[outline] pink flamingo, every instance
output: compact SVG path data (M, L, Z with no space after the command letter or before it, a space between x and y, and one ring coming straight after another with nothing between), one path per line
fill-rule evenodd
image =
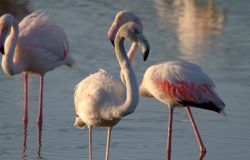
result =
M128 59L127 55L124 49L124 44L125 37L131 41L139 44L142 49L143 57L146 61L149 51L149 45L147 41L141 33L137 26L134 23L130 22L120 28L115 38L115 46L116 56L120 66L123 83L122 81L107 73L106 71L102 70L96 73L90 75L77 84L75 90L75 94L74 99L76 115L75 126L77 128L81 128L87 125L89 129L89 148L90 160L92 160L92 127L108 127L107 137L106 156L106 160L108 160L109 154L109 149L111 130L113 126L119 122L121 118L129 114L133 113L137 105L139 96L138 86L135 74L133 68L130 63Z
M42 110L43 88L43 82L45 73L52 70L60 65L65 65L70 67L73 65L74 61L68 53L69 51L68 43L66 35L62 28L49 20L49 17L43 11L39 10L32 13L27 16L18 24L17 20L10 14L5 14L0 17L0 50L3 54L2 61L2 67L5 74L10 75L14 75L23 72L24 82L24 110L23 121L27 126L28 116L28 74L33 73L40 75L40 88L39 109L37 119L38 124L42 124Z
M153 97L165 104L169 107L168 124L168 136L167 147L168 159L170 159L171 148L172 126L173 112L175 107L185 107L199 144L200 150L201 152L205 153L206 150L199 133L193 117L189 106L191 106L214 111L225 115L224 109L225 105L218 95L215 90L215 86L212 80L204 73L200 67L192 63L184 61L168 61L170 62L165 62L154 65L148 68L145 73L142 81L139 87L139 92L141 96L149 97ZM112 42L113 38L116 34L116 32L125 22L137 20L133 22L137 23L139 19L136 15L128 11L120 11L117 15L109 31L109 37ZM133 58L136 50L136 46L132 45L130 49L133 52L127 56ZM141 26L141 22L137 24Z

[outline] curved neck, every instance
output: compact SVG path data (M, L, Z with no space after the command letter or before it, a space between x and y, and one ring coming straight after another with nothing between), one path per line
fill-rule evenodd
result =
M138 48L138 44L134 42L133 42L127 54L129 61L133 64L135 56L135 54ZM123 83L125 84L125 80L123 75L121 71L120 73L120 77Z
M17 41L18 40L19 30L17 21L13 18L13 23L11 27L9 36L6 39L5 44L4 42L5 53L2 58L2 67L4 72L8 75L12 75L17 74L23 71L23 68L21 64L17 64L13 62L14 60L14 54Z
M120 106L119 105L115 111L115 117L122 117L127 115L133 112L135 109L137 105L139 98L138 87L136 77L133 69L125 51L124 44L124 38L119 36L116 36L115 42L115 46L116 56L120 66L121 70L121 75L122 75L124 79L124 83L126 86L126 100Z
M129 58L130 62L133 62L136 51L138 47L138 44L134 42L133 42L129 50L127 56L128 54L128 60Z

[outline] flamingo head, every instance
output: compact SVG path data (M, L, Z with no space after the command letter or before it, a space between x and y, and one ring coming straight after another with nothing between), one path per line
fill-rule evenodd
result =
M150 48L150 47L149 43L142 33L141 30L136 23L132 22L127 22L127 23L120 27L115 38L115 45L119 43L119 40L117 39L123 39L128 38L132 43L136 43L141 47L143 56L143 60L145 61L147 60Z
M118 12L116 15L115 19L112 24L108 32L108 36L112 44L114 45L114 43L115 37L120 27L124 24L128 22L133 22L137 25L141 32L143 31L142 24L140 20L136 15L129 11L125 10Z
M13 22L14 18L12 15L8 14L4 14L4 15L0 17L0 52L3 54L5 54L4 49L5 39L6 41L7 36L9 33L11 26Z

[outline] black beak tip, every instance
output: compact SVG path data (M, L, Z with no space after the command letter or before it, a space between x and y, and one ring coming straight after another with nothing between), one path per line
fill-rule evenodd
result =
M143 55L143 60L146 61L148 57L149 53L149 50L146 50Z
M114 42L115 41L110 39L111 42L113 46L115 46Z
M0 47L0 52L4 55L5 54L4 51L4 47Z

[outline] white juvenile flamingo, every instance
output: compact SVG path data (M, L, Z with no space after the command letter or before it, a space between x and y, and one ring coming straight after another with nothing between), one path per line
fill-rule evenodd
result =
M194 120L189 106L191 106L214 111L216 112L225 114L223 110L224 110L225 105L218 95L215 90L215 86L212 80L204 73L200 67L192 63L184 61L170 61L157 64L150 67L145 71L144 77L140 85L139 90L141 96L153 97L165 104L169 107L168 139L167 146L168 159L170 159L171 147L172 123L173 113L174 107L185 107L200 147L200 151L205 153L206 150L201 138ZM112 42L114 37L116 32L122 24L135 19L137 24L139 18L131 12L127 11L122 11L117 14L114 22L110 28L109 33L109 37ZM127 55L132 58L136 51L136 47L132 45L130 49L134 53L129 53L133 56ZM141 21L140 23L137 25L141 25Z
M136 44L137 42L142 49L143 59L146 60L148 55L149 49L149 45L147 41L141 33L139 27L134 23L130 22L123 25L119 30L116 35L115 40L115 48L116 56L120 66L121 70L121 75L124 81L117 79L103 70L101 70L98 72L90 75L84 79L76 86L74 99L76 115L75 127L80 128L84 127L86 125L89 129L89 149L90 159L92 160L92 127L108 127L107 137L106 156L106 160L108 160L109 152L110 136L112 127L119 122L120 119L125 116L134 112L138 102L139 96L138 86L135 74L133 68L130 63L124 48L124 44L125 37Z
M28 74L33 73L40 75L40 88L39 109L37 121L40 125L42 121L42 110L43 88L43 81L45 73L51 70L60 65L73 66L74 61L68 53L69 51L68 43L66 35L62 28L49 20L49 17L43 11L39 10L32 13L27 16L18 24L17 20L10 14L5 14L0 17L0 50L3 54L2 61L2 67L5 74L10 75L14 75L23 72L24 82L24 112L23 121L27 126L28 116Z

